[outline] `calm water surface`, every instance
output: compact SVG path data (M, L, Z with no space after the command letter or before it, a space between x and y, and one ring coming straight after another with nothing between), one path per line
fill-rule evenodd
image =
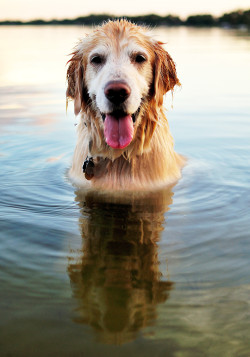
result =
M146 356L238 356L250 356L250 277L249 273L250 241L249 237L250 227L250 38L247 32L216 29L201 30L180 28L154 30L156 38L167 42L167 48L176 62L183 89L177 90L173 102L170 96L166 100L170 125L176 144L176 150L188 157L188 163L183 172L183 177L174 187L141 196L116 197L95 192L84 192L72 187L67 177L76 138L72 106L65 112L65 64L75 40L90 29L78 27L0 27L0 36L0 275L0 356Z

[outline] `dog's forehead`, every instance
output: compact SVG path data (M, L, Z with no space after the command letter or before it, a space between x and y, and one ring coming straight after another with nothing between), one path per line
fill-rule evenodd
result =
M136 43L127 43L123 42L125 43L120 43L116 44L112 43L108 43L105 45L104 43L94 46L90 52L89 56L91 57L94 54L115 55L115 56L128 55L138 52L147 54L147 48L143 47Z
M152 43L152 39L148 31L144 28L128 22L124 20L125 21L109 22L104 25L97 28L88 36L87 41L91 48L91 53L93 49L98 49L103 52L110 51L118 53L122 51L128 51L132 52L138 50L146 50L151 47Z
M90 52L90 56L96 53L108 55L114 55L118 56L125 55L129 55L136 52L145 53L149 52L145 43L146 42L142 43L138 37L134 36L126 37L120 38L122 39L116 38L109 38L107 37L103 38L99 38L99 41L94 41Z

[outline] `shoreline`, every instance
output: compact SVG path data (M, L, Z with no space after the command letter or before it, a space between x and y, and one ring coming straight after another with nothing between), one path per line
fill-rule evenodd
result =
M4 20L0 21L0 26L43 26L48 25L59 26L63 25L67 26L76 25L95 26L109 20L115 20L125 18L140 25L144 25L154 27L166 26L171 27L187 26L188 27L211 27L234 28L239 28L250 29L250 9L244 11L242 10L234 11L230 13L226 13L219 17L215 17L209 14L190 15L184 20L177 16L171 15L162 16L154 14L150 14L142 16L115 16L111 14L93 14L72 19L54 19L50 20L36 19L28 21L14 20Z

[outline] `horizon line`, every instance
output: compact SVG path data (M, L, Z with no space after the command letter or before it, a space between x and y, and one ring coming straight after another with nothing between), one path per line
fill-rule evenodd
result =
M248 9L239 8L237 9L231 11L223 12L222 11L221 15L214 15L208 12L198 13L189 13L191 14L185 16L181 16L177 14L169 13L164 14L166 15L161 15L157 13L152 13L128 15L115 15L111 13L104 12L96 13L90 13L86 15L81 15L73 17L67 18L68 17L60 18L53 17L49 18L40 18L38 17L25 20L14 18L16 19L10 18L0 18L0 22L16 22L16 21L25 23L29 23L29 22L41 20L45 22L54 21L74 20L80 18L87 18L93 16L108 16L111 18L127 18L152 16L153 15L162 18L169 16L176 17L183 21L187 20L190 16L202 16L207 15L211 16L215 19L219 19L222 16L226 14L236 13L250 11L249 7Z

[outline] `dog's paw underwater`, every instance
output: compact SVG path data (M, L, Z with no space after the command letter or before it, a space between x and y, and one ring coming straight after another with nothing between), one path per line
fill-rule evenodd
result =
M69 61L67 73L68 88L66 93L67 99L74 99L74 110L76 115L80 114L80 122L78 126L78 138L70 171L70 176L75 184L82 186L88 182L93 187L111 190L137 190L158 188L174 182L180 178L180 171L184 161L182 157L174 152L173 141L163 107L163 95L181 83L177 77L175 65L171 57L164 49L161 42L156 41L149 36L147 28L140 27L125 20L107 22L79 41ZM91 158L93 165L92 175L87 181L82 168L84 162L87 157Z

